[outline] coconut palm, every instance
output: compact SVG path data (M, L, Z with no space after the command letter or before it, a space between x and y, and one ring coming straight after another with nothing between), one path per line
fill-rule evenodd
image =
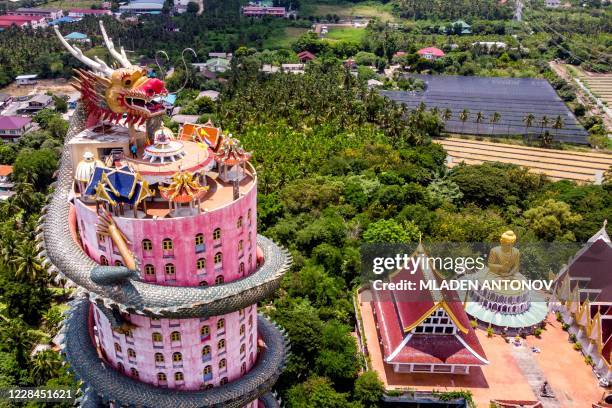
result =
M550 121L547 115L543 115L541 119L540 120L541 130L541 134L543 134L544 130L544 128L548 127Z
M438 117L440 116L440 111L438 107L435 107L431 109L430 112L433 116Z
M451 119L452 117L452 113L451 109L447 108L443 111L442 118L445 121L447 121Z
M501 114L497 111L493 113L490 118L490 122L492 125L492 129L491 134L494 134L495 126L500 120L501 118Z
M559 114L555 119L554 123L552 124L552 128L555 129L555 138L557 137L558 131L564 128L564 122L561 116Z
M525 124L525 134L528 138L528 134L529 126L530 128L533 124L534 119L535 121L535 117L532 113L528 113L523 119L523 123Z
M31 360L32 374L33 378L37 385L45 384L50 379L58 376L62 366L62 361L58 353L51 350L44 350L34 355Z
M476 115L476 117L475 121L477 125L477 129L476 133L479 134L479 127L482 122L483 121L485 116L484 115L482 111L478 111Z
M463 133L464 125L465 127L465 122L469 119L469 115L470 113L469 109L466 108L460 113L459 118L462 123L461 133Z
M18 244L15 253L9 261L14 269L16 278L22 281L34 282L40 277L43 272L43 268L37 257L37 251L34 242L29 240L25 240Z

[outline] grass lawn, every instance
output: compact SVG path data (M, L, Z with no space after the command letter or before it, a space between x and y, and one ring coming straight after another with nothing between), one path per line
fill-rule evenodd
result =
M355 42L357 43L361 42L365 35L365 28L341 27L332 27L329 31L325 38L331 40L341 41L340 40Z
M376 1L369 1L356 4L352 3L328 4L321 2L308 3L302 6L301 14L305 16L312 15L318 16L337 15L342 19L348 19L360 17L365 18L372 18L376 17L384 21L394 21L398 19L392 14L390 5L386 5Z
M44 7L53 8L58 8L64 10L75 8L91 8L93 4L101 5L101 1L91 0L52 0L46 3L45 3Z
M293 42L309 30L305 28L290 27L286 27L275 34L264 41L263 48L272 49L289 48Z

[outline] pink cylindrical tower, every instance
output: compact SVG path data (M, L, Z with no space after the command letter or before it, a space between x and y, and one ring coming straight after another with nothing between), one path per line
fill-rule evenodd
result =
M160 124L163 108L157 97L166 93L163 82L146 76L146 70L132 65L123 52L116 51L101 24L102 34L111 54L122 66L114 70L101 61L90 60L57 35L70 52L93 70L80 72L77 80L83 101L73 116L65 144L54 195L46 209L40 238L43 260L60 277L81 289L64 324L62 350L85 391L82 406L201 407L272 407L278 404L269 392L284 367L288 345L280 329L257 312L257 302L274 293L291 260L287 252L256 233L257 175L239 141L210 124L185 124L177 136Z

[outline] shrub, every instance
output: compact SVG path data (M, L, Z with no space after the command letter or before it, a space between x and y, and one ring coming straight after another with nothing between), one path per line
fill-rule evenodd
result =
M476 328L478 326L478 322L476 320L472 320L471 319L470 324L472 328Z
M494 332L494 331L492 327L488 327L486 331L487 335L487 337L491 338L492 336L493 338Z
M570 334L569 337L569 341L573 343L574 343L578 340L577 339L575 334Z
M565 323L563 323L562 326L562 330L567 331L569 328L569 324Z
M543 331L541 328L536 328L533 333L535 337L540 338L541 338L541 335Z
M582 350L582 345L579 343L574 343L575 344L573 346L574 350L578 351Z

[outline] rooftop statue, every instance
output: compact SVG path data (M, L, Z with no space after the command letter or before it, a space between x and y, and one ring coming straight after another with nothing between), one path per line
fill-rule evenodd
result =
M91 71L76 69L75 81L72 85L81 92L82 98L88 114L87 126L94 126L101 120L107 120L117 122L124 120L125 124L130 126L141 125L153 118L160 118L165 112L163 105L158 99L168 94L163 81L156 78L148 78L146 68L130 64L123 47L117 52L112 41L108 36L101 21L100 28L107 48L111 56L119 63L120 67L115 69L110 67L106 62L97 57L89 58L76 46L69 44L61 34L57 26L54 26L55 32L64 46L72 55L91 69Z

